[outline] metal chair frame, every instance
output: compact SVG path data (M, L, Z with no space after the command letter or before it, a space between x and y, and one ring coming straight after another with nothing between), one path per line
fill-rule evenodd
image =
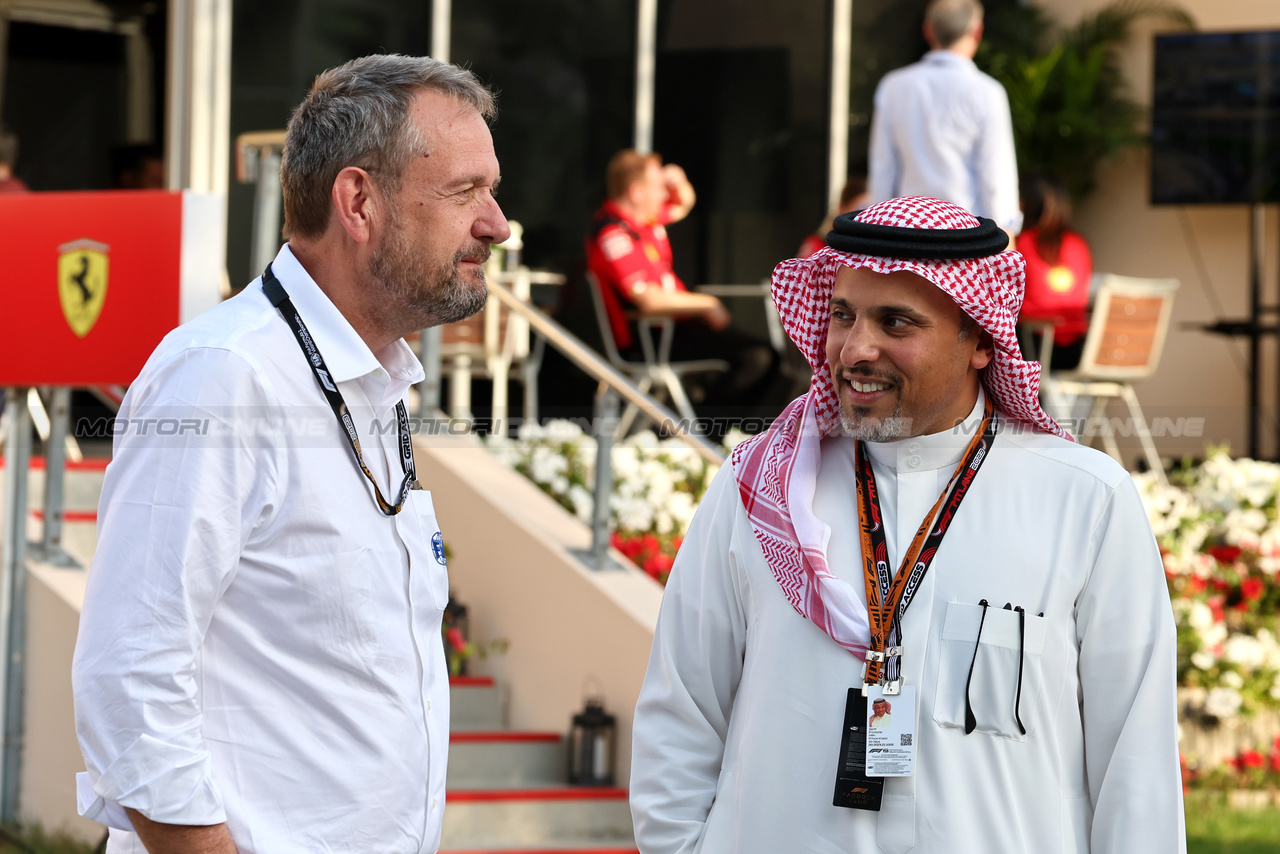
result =
M1157 369L1171 320L1173 297L1180 284L1177 279L1151 279L1102 274L1080 362L1075 370L1044 374L1043 393L1052 413L1059 414L1068 412L1067 397L1090 397L1092 404L1086 425L1105 415L1108 402L1114 398L1123 401L1131 416L1148 464L1162 482L1167 482L1163 465L1132 383L1150 377ZM1119 299L1159 299L1158 316L1152 327L1154 332L1146 358L1141 364L1111 364L1104 357L1109 350L1118 354L1130 343L1125 336L1111 334L1108 328L1113 319L1113 302ZM1045 367L1051 363L1053 343L1052 323L1029 325L1041 332L1040 361ZM1105 451L1118 461L1123 462L1113 431L1101 430ZM1129 302L1122 310L1132 313L1137 310Z
M614 368L635 381L638 388L647 394L654 386L665 389L678 413L686 420L693 420L696 416L683 385L682 377L687 374L705 372L724 372L730 368L728 361L712 359L671 362L670 354L675 328L674 318L668 316L640 317L638 335L641 346L643 361L639 362L624 359L618 350L604 301L601 282L589 270L586 275L603 344L604 354ZM618 436L626 436L639 412L634 403L629 403L619 423ZM654 343L654 330L659 332L658 343Z

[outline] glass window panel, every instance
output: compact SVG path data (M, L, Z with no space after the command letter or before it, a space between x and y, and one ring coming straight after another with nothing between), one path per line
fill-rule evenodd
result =
M233 5L231 139L246 131L283 129L294 107L302 100L315 76L324 70L361 56L377 53L429 54L431 0L276 0L272 2L237 3ZM233 170L229 193L228 271L232 285L238 289L262 272L249 269L255 186L236 183Z
M525 261L529 266L573 272L583 268L583 242L592 212L604 197L604 168L614 152L631 144L633 120L636 6L634 0L541 0L471 0L453 5L452 56L455 61L470 67L499 94L499 115L493 130L495 148L504 175L500 199L505 214L524 225Z
M828 128L829 0L798 0L785 4L753 0L664 0L660 2L655 115L655 151L685 168L698 194L698 204L688 220L670 229L677 273L688 283L738 283L760 281L778 261L793 256L800 242L824 216Z

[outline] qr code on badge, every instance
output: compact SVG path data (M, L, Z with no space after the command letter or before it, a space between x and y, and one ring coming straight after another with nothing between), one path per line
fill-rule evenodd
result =
M913 735L909 733L905 733L900 735L900 746L911 746L913 743Z

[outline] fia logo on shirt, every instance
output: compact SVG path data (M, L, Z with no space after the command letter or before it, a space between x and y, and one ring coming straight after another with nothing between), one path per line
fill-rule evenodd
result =
M436 560L441 566L446 566L446 555L443 541L442 532L436 531L432 538L432 550Z

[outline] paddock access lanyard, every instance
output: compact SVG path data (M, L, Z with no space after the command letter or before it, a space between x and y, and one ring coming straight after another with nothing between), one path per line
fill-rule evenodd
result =
M263 275L263 290L272 305L278 309L291 329L301 348L325 397L338 420L349 442L357 464L372 486L378 508L385 516L395 516L402 510L409 490L417 485L407 413L402 400L396 404L398 442L404 479L399 487L397 504L392 505L384 497L363 458L357 431L344 399L338 390L313 339L285 290L268 265Z
M903 650L899 642L901 621L929 568L954 515L991 448L997 425L991 400L987 397L982 422L946 487L922 522L903 558L897 573L890 578L884 525L867 443L859 440L855 461L857 500L871 643L866 659L863 686L885 685L884 694L897 694L901 686L899 660Z

